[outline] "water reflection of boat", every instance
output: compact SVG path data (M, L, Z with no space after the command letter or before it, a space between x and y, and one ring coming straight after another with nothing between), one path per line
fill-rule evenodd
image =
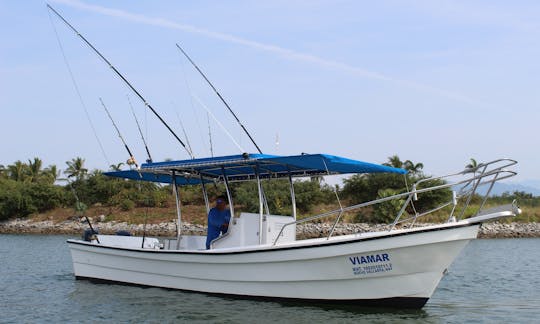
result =
M296 219L294 178L342 174L358 174L383 172L404 173L404 170L323 154L313 154L293 156L274 156L259 154L241 155L143 164L140 170L108 172L108 176L172 184L178 202L178 186L199 186L209 209L206 185L210 183L222 183L226 189L232 213L228 232L214 240L209 251L205 247L205 237L179 234L173 239L104 235L97 235L93 241L67 240L73 259L74 274L77 278L169 288L248 298L325 303L416 308L422 307L433 293L446 270L468 242L476 237L482 222L517 215L520 211L514 204L483 210L484 202L495 182L516 175L507 168L517 163L513 160L503 159L480 165L462 172L437 178L447 180L446 184L423 188L421 179L408 192L363 203L302 219ZM344 212L385 203L394 200L402 201L402 206L394 221L384 231L335 236L333 230ZM281 179L289 179L292 208L290 215L273 215L266 207L261 179ZM253 181L258 184L259 212L235 214L230 182ZM429 211L409 217L404 216L406 208L423 195L449 188L453 190L452 200ZM296 240L296 224L335 216L334 228L324 238ZM460 219L481 184L490 187L474 217ZM417 218L446 208L450 211L446 222L434 225L425 225L416 222ZM177 203L178 222L181 223L181 205Z

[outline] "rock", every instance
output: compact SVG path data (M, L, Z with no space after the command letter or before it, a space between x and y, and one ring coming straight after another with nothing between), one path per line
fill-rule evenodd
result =
M80 234L83 229L89 228L85 218L81 217L67 220L56 224L51 221L39 221L35 222L29 219L15 219L8 221L0 222L0 233L24 233L47 234ZM540 223L502 223L495 222L482 224L478 236L480 238L495 238L540 237ZM335 226L334 235L343 235L366 232L387 230L389 225L383 224L349 223L340 223ZM127 230L135 234L142 234L144 230L144 224L128 224L124 222L105 222L105 216L101 215L96 218L99 223L99 231L103 234L113 234L119 230ZM334 223L305 223L297 225L297 238L301 239L318 237L328 235ZM159 236L176 236L176 225L174 221L155 224L146 224L146 235ZM193 235L206 235L206 225L183 223L181 231L186 234ZM419 226L430 224L415 224Z

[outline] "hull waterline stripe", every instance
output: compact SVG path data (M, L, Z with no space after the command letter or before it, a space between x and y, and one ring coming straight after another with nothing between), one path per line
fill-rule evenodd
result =
M203 292L190 290L162 287L158 287L149 285L130 283L125 282L80 276L76 276L76 280L86 280L93 283L104 284L115 284L119 285L140 287L147 288L159 288L169 290L173 290L219 297L226 298L264 301L268 301L282 303L288 306L297 305L302 305L319 306L330 305L356 307L374 307L420 309L425 305L429 298L421 297L398 297L375 299L346 299L342 300L336 299L309 299L291 298L275 297L257 296L217 293Z

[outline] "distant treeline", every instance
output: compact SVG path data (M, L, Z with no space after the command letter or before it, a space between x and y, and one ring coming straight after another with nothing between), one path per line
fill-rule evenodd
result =
M55 164L44 168L42 160L37 157L27 162L17 161L9 166L0 165L0 220L25 217L32 214L44 212L61 207L73 208L82 213L89 206L99 205L128 210L138 207L170 207L174 206L170 185L161 185L148 182L132 181L104 176L101 170L89 170L85 167L83 158L78 157L66 162L66 167L62 172ZM406 183L411 184L427 176L422 172L423 164L400 160L398 156L391 156L385 165L409 170L406 175L390 174L358 174L344 180L343 186L332 187L317 177L302 181L295 181L296 204L300 215L306 215L317 205L337 205L336 194L345 203L358 203L396 194L407 190ZM264 180L263 186L270 211L275 214L290 214L291 202L288 182L284 180ZM256 212L259 208L256 184L252 182L232 183L232 189L236 210ZM359 213L357 221L372 222L387 222L393 219L400 207L400 201L390 201ZM417 211L428 210L452 198L449 189L421 196L415 204ZM522 191L491 198L498 203L508 203L517 198L522 205L539 206L540 199ZM181 197L183 205L204 205L204 200L199 186L181 187ZM220 184L207 187L210 197L223 194L225 190ZM429 186L445 183L440 180L430 180L424 185ZM124 164L110 165L110 170L119 170Z

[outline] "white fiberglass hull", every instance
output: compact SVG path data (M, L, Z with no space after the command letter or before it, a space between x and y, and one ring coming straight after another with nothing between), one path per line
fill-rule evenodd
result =
M311 240L272 247L258 247L239 249L225 249L208 251L178 251L116 248L75 240L68 241L71 250L76 277L140 285L258 298L306 300L347 304L422 307L431 296L446 270L467 243L477 235L479 224L457 224L452 226L432 227L421 230L406 230L382 233L370 236L354 235L334 237L329 240Z

